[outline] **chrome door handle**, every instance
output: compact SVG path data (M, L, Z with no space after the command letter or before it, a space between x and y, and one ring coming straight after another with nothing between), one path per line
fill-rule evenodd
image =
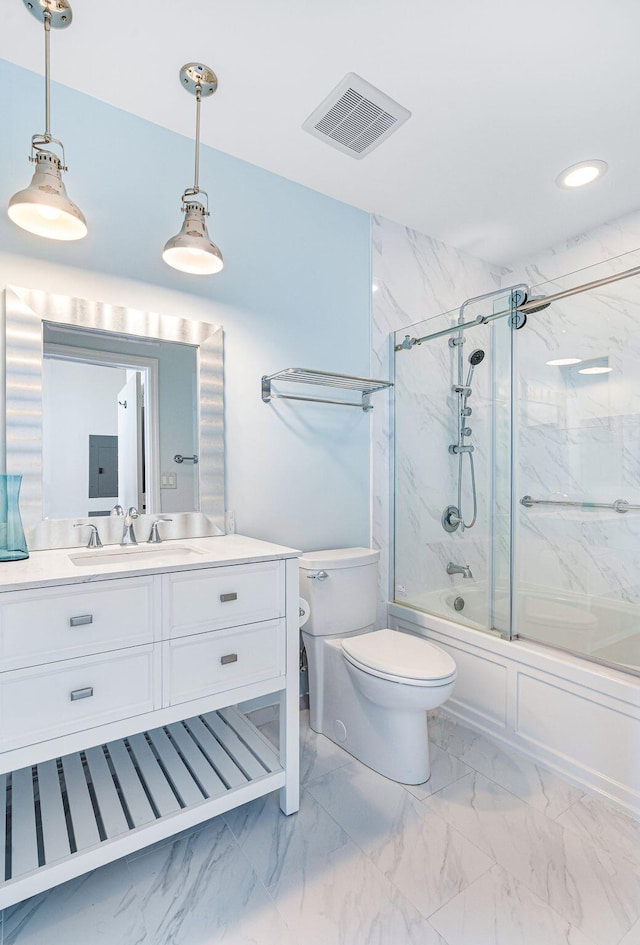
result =
M322 570L314 574L308 574L307 577L309 579L313 579L322 581L328 579L329 575L327 571Z
M235 653L231 653L221 657L221 664L226 665L232 663L237 662L239 656Z
M87 687L70 692L70 701L76 701L92 697L94 693L94 690L92 686Z

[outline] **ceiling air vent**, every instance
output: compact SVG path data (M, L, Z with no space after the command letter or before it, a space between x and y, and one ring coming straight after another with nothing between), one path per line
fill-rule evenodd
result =
M411 116L411 112L354 73L349 73L302 125L303 129L341 151L357 159L363 158L387 138Z

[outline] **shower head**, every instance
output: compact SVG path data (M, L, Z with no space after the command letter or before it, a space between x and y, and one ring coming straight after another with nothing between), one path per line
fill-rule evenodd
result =
M469 356L468 360L470 365L468 376L467 375L466 387L470 388L472 378L475 367L483 361L485 357L485 352L481 349L474 349ZM469 389L466 395L467 396L471 395L471 390Z

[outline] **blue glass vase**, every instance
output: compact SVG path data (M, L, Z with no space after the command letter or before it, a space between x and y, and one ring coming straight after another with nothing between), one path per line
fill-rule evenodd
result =
M19 497L22 475L0 475L0 562L27 559L29 555L19 509Z

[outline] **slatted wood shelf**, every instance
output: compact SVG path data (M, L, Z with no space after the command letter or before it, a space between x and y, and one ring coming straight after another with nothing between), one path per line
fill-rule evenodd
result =
M285 776L275 749L236 707L228 707L5 774L0 775L0 850L5 848L4 869L0 863L0 909L201 822L238 805L284 786Z

